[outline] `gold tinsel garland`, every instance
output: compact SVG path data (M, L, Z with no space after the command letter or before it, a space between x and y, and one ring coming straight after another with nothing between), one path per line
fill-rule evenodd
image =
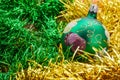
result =
M119 80L120 78L120 0L99 0L97 4L98 4L99 8L97 19L103 23L106 27L108 30L110 34L110 40L109 49L107 53L106 51L107 56L100 57L96 55L96 56L99 60L100 64L96 63L89 64L83 63L70 61L70 62L64 60L62 63L53 64L50 61L49 66L42 67L42 66L33 61L30 62L34 64L34 67L30 67L26 70L22 70L22 71L17 73L16 79L19 80L57 80L99 80ZM77 18L83 17L86 16L90 5L92 3L91 0L74 0L74 1L72 4L69 0L63 1L65 0L61 0L61 1L64 5L66 9L60 13L63 15L58 16L64 18L64 20L68 22ZM63 63L68 63L66 64Z

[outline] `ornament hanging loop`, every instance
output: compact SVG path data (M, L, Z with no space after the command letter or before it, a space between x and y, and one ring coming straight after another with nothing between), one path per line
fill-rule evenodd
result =
M98 4L96 3L100 0L92 0L92 4Z

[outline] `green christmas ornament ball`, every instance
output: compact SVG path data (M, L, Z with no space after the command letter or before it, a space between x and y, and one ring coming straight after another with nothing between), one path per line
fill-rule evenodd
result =
M71 46L71 51L73 51L73 52L79 47L80 50L83 50L87 52L92 53L94 54L95 52L94 48L95 49L99 50L106 49L108 46L109 38L109 34L107 30L101 22L100 22L96 19L97 15L98 7L96 4L92 4L89 10L87 17L74 20L72 22L68 23L68 24L65 28L63 32L62 39L62 44L64 49L67 49L67 47Z

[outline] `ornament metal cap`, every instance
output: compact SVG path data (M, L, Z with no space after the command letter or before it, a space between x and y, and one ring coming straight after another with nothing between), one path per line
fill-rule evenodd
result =
M89 10L90 12L97 13L98 9L98 6L96 4L92 4Z

